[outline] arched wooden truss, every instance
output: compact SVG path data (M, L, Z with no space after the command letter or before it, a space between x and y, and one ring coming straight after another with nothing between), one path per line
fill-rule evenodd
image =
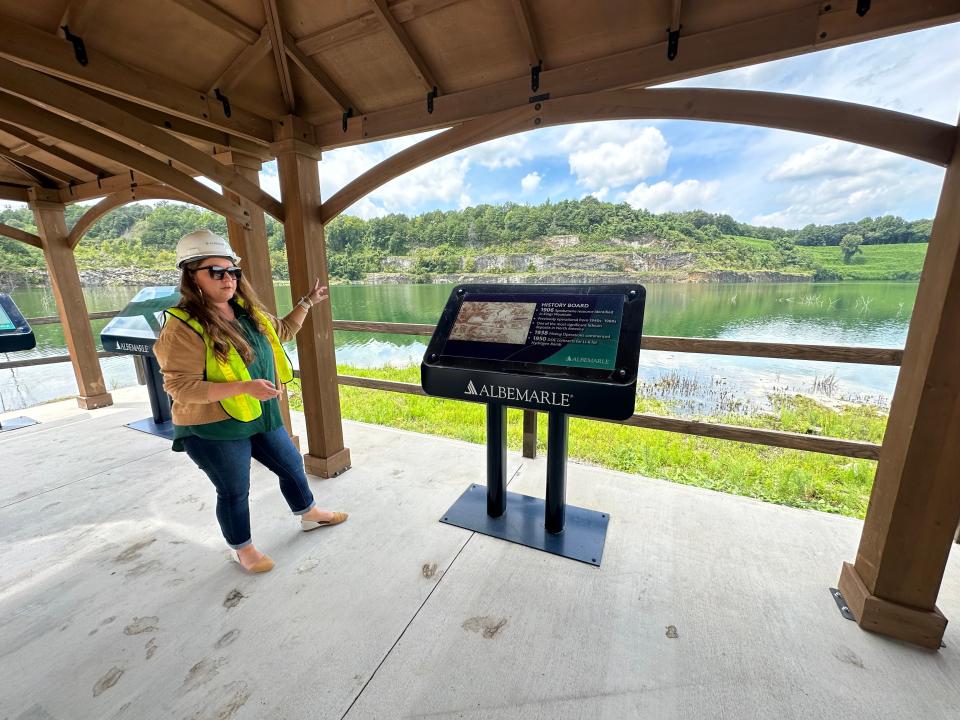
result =
M786 94L750 91L686 88L595 93L548 101L470 121L431 137L399 152L375 166L345 186L323 203L321 210L322 221L326 223L376 188L417 167L446 155L484 142L524 131L579 122L636 119L689 119L744 124L813 134L870 146L945 167L951 160L956 134L954 126L910 115L852 103Z
M78 245L84 235L99 219L112 210L127 204L141 200L148 200L165 199L197 204L195 200L176 190L162 185L137 186L125 191L115 192L105 197L80 217L68 235L68 245L72 249ZM207 207L215 213L216 209Z

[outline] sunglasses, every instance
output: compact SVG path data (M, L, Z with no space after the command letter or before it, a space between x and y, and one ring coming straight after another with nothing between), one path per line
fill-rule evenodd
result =
M197 272L203 270L207 270L210 276L214 280L223 280L228 273L231 276L237 281L240 279L242 271L240 267L233 267L227 268L217 265L207 266L194 269L190 272Z

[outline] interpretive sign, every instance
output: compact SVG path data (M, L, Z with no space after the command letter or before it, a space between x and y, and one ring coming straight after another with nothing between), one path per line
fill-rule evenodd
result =
M0 352L13 352L33 349L36 345L36 340L33 331L10 296L4 293L0 293Z
M178 303L180 298L178 288L172 286L147 287L138 292L125 308L107 324L101 332L101 341L105 351L153 357L152 348L162 328L164 311Z
M101 341L105 351L134 355L142 370L148 390L152 413L152 418L131 422L127 426L140 431L172 439L173 431L170 400L163 388L162 376L153 352L153 347L162 328L164 311L178 303L180 299L179 289L172 286L146 287L138 292L123 310L109 322L101 332Z
M608 419L625 419L633 413L644 304L644 289L638 285L580 286L549 286L484 285L458 287L452 293L426 353L422 367L422 384L427 393L439 396L547 410L561 408L568 413Z
M633 415L645 298L642 285L569 286L481 285L453 289L421 364L421 383L428 395L487 403L487 486L471 485L442 517L443 522L595 565L601 565L609 514L565 504L568 414L619 420ZM544 500L506 491L506 414L508 405L548 412L547 488Z

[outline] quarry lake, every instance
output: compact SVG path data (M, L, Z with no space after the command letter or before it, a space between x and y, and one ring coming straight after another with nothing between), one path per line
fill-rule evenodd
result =
M903 348L917 289L917 283L843 283L723 284L659 284L647 286L644 334L743 340ZM645 351L640 356L640 393L669 401L676 413L689 416L727 411L764 411L771 393L807 394L829 402L849 400L887 406L899 369L892 367ZM337 285L330 290L335 319L435 324L450 292L450 285ZM405 366L420 363L428 338L408 335L336 332L337 364L358 367ZM58 364L0 370L0 411L15 410L77 393L70 363ZM0 355L2 362L67 353L59 324L35 326L38 345L33 351ZM85 291L89 312L120 310L141 287L89 287ZM48 287L13 290L11 295L27 318L56 315L55 301ZM130 357L110 357L102 360L108 390L137 383ZM290 286L279 285L276 291L281 314L291 309ZM99 346L99 333L108 320L97 320L92 324Z

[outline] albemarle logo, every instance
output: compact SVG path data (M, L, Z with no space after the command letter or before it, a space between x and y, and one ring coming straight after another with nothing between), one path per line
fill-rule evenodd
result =
M525 402L532 402L560 407L569 407L572 393L559 393L545 390L523 389L498 385L481 385L479 391L471 379L463 394L500 400L509 400Z

